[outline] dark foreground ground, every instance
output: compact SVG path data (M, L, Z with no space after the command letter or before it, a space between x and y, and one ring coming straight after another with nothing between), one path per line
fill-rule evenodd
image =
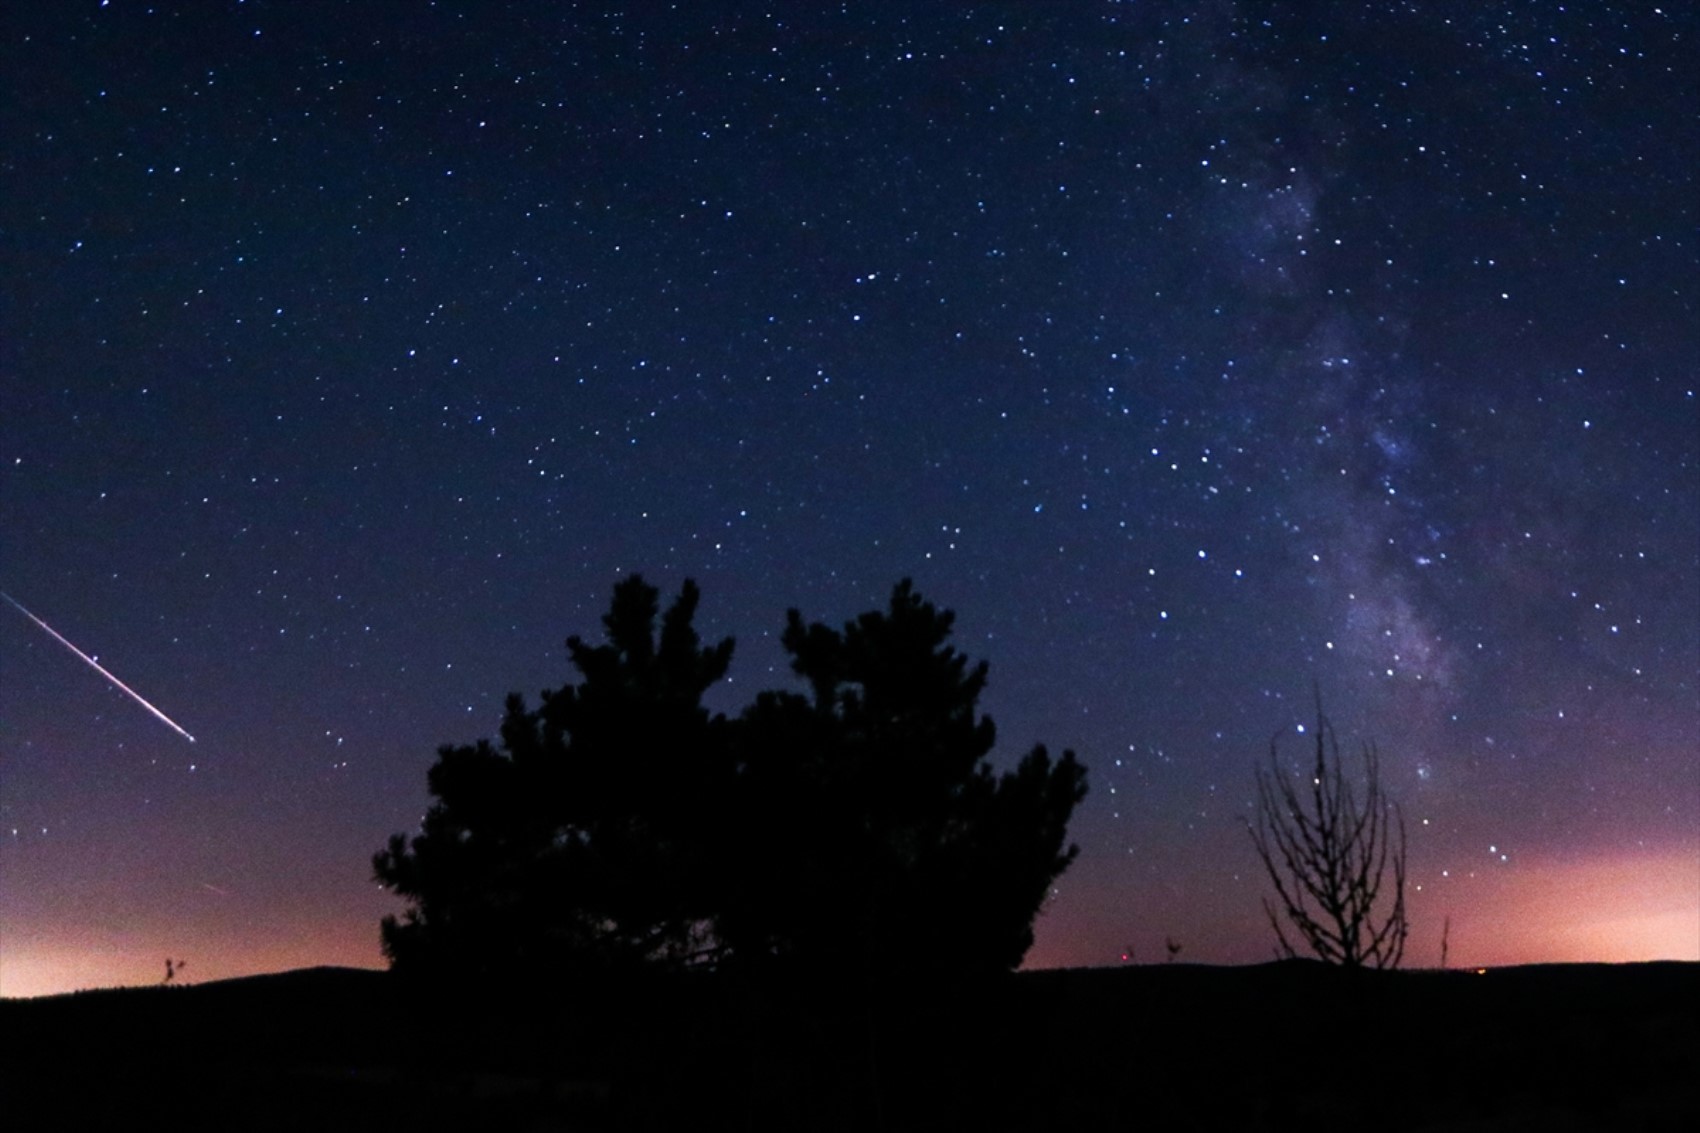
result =
M856 988L772 989L703 976L644 991L604 989L561 997L478 988L460 996L423 995L383 973L324 968L190 987L104 991L0 1004L0 1104L13 1128L334 1129L706 1130L996 1129L1071 1130L1689 1130L1700 1128L1700 964L1552 966L1470 972L1343 973L1302 962L1246 968L1159 967L1033 972L954 993L881 997Z

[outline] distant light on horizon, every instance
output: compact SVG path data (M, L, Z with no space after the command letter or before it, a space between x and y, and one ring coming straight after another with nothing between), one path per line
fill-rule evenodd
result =
M1066 836L1081 849L1035 920L1031 967L1141 962L1260 963L1273 955L1261 869L1243 828L1272 739L1299 784L1313 775L1318 694L1350 768L1369 742L1409 825L1410 967L1438 964L1446 917L1452 966L1700 957L1700 393L1695 376L1699 182L1691 22L1591 5L1293 5L1254 29L1174 0L1072 6L800 5L786 11L644 4L562 13L547 36L526 9L468 21L427 5L274 5L258 39L249 5L102 4L13 3L0 100L11 94L0 230L21 234L0 305L0 583L28 618L0 603L0 996L159 981L171 956L190 982L312 964L380 965L379 919L404 904L373 882L372 855L431 806L426 777L438 747L498 740L505 696L574 683L568 635L600 643L611 585L633 571L669 593L695 579L702 637L737 639L731 674L703 703L734 715L767 690L803 692L783 647L788 610L835 626L881 604L899 578L955 617L950 646L989 674L979 707L996 725L995 767L1011 770L1034 745L1074 752L1089 774Z

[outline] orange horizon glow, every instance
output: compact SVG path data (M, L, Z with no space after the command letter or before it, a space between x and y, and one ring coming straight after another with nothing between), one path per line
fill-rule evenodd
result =
M1411 938L1404 957L1406 968L1438 967L1441 920L1451 917L1448 965L1459 970L1547 963L1623 963L1662 960L1700 962L1700 845L1583 861L1525 858L1512 870L1487 870L1459 882L1452 894L1431 885L1411 897ZM180 978L186 984L320 966L382 969L375 922L299 928L286 939L248 940L225 933L204 951L180 948L185 936L206 938L177 924L157 924L96 941L85 932L8 934L0 958L0 998L27 998L99 988L154 985L162 982L165 956L189 961ZM1267 926L1249 911L1244 923L1256 940L1190 943L1182 960L1210 963L1260 962L1268 957ZM1053 940L1032 950L1027 967L1112 966L1114 956L1077 956Z
M8 932L4 950L0 950L0 998L31 998L93 989L148 986L162 984L166 957L187 962L173 984L194 984L312 967L329 966L379 969L385 966L378 944L376 922L355 933L340 925L335 932L304 933L295 939L262 941L224 940L205 950L181 948L182 933L165 924L99 942L80 941L71 932L61 936L42 933L21 941Z
M1525 859L1514 872L1484 871L1475 879L1469 898L1446 908L1447 898L1438 891L1423 894L1412 907L1425 909L1424 925L1434 930L1443 916L1451 916L1450 963L1462 967L1579 962L1617 963L1660 960L1700 961L1700 847L1688 846L1670 850L1638 852L1585 861ZM1425 954L1422 966L1436 962Z
M1446 964L1451 968L1500 967L1547 963L1621 963L1661 960L1700 961L1700 841L1578 857L1532 851L1507 863L1438 877L1433 869L1409 881L1407 896L1409 933L1401 966L1414 969L1441 967L1442 938L1450 919ZM1165 939L1183 944L1178 961L1214 965L1260 964L1275 958L1275 942L1261 906L1267 882L1256 870L1225 858L1214 870L1194 861L1177 883L1125 894L1114 875L1089 862L1066 902L1044 910L1035 926L1036 940L1024 968L1076 968L1165 962ZM1230 871L1231 883L1222 882L1223 869Z

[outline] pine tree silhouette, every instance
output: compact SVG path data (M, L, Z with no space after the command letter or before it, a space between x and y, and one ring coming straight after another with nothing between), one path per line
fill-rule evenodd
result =
M703 944L702 926L712 912L702 846L712 835L717 803L729 786L731 767L721 719L701 707L702 693L727 672L733 641L703 649L691 625L700 594L688 580L655 632L658 591L634 574L616 587L601 646L570 637L568 653L582 681L544 694L539 708L530 711L517 693L508 698L499 749L487 743L441 749L427 781L435 802L413 839L398 834L373 858L376 879L412 903L403 917L383 921L383 948L396 967L452 971L466 977L531 974L568 962L608 965L689 963Z
M1032 923L1054 880L1074 859L1077 847L1064 848L1067 820L1085 792L1084 771L1069 751L1055 762L1037 746L1010 773L996 774L987 759L996 738L992 720L976 712L988 673L946 644L955 616L924 601L906 579L895 588L888 609L864 614L838 631L790 612L783 642L812 694L764 693L740 720L741 828L749 834L737 874L750 882L732 901L722 927L735 954L785 957L812 967L885 972L904 966L931 971L1002 970L1015 967L1032 943Z
M1032 920L1077 848L1065 845L1067 820L1085 792L1084 770L1069 751L1053 761L1041 745L1001 775L988 763L996 729L976 708L988 672L947 645L954 616L922 600L907 580L895 587L888 610L869 612L836 631L791 611L782 640L810 693L768 692L731 722L704 709L702 696L729 668L733 642L703 647L692 625L699 594L689 581L656 627L658 591L634 575L616 586L601 645L567 641L578 682L544 694L537 709L510 695L498 745L444 746L427 776L433 803L413 838L398 834L372 859L376 880L410 902L402 917L385 917L381 939L394 968L475 978L536 978L543 973L722 963L881 975L995 971L1016 967L1032 943Z

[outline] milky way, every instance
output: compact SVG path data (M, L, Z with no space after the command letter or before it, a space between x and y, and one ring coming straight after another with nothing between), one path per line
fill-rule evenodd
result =
M313 963L379 964L371 852L419 820L435 746L494 734L504 695L566 682L565 636L595 633L614 581L636 570L667 590L698 580L703 635L737 637L731 682L711 695L727 711L790 679L777 639L787 607L833 623L880 604L900 577L958 614L956 645L989 663L1002 760L1038 741L1081 754L1091 789L1071 828L1082 852L1042 915L1032 964L1142 960L1259 961L1271 954L1257 863L1242 826L1272 734L1308 720L1316 688L1350 747L1372 740L1411 829L1412 963L1437 963L1445 918L1455 963L1700 956L1700 520L1694 19L1667 7L1161 4L664 6L142 4L40 5L9 20L1 65L6 303L0 309L0 579L79 641L97 637L196 727L191 751L14 619L0 626L0 981L6 994L156 978L161 955L188 957L197 978Z

